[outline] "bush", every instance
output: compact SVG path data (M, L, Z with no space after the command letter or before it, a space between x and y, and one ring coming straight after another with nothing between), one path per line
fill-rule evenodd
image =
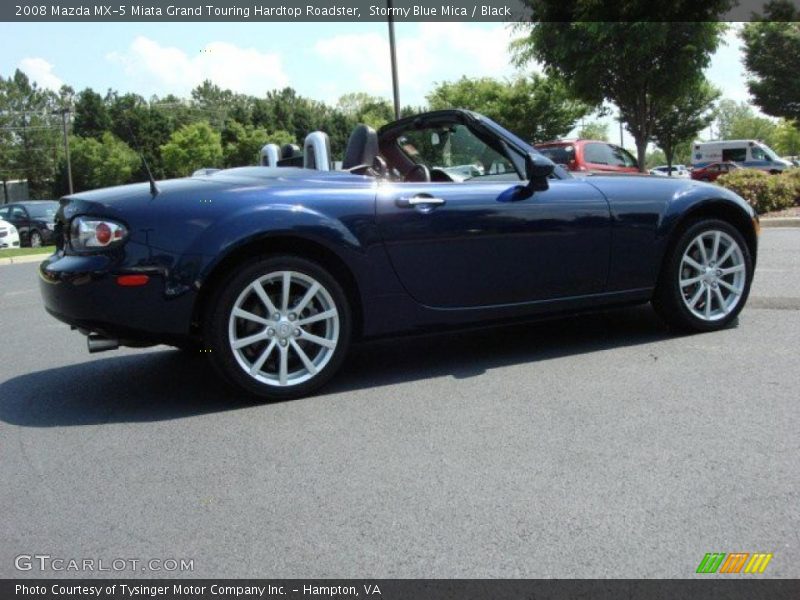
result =
M795 204L800 205L800 167L796 167L785 171L782 173L781 177L787 180L793 188L794 192Z
M771 175L762 171L751 169L738 169L720 177L715 181L720 185L736 193L746 200L759 214L783 209L791 207L794 203L796 192L795 186L788 176L780 175Z

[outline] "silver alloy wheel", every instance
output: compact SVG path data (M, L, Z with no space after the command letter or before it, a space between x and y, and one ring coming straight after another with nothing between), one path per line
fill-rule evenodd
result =
M40 234L36 231L35 231L31 233L30 244L31 242L31 247L42 247L42 239Z
M235 301L229 319L228 336L231 349L238 363L245 372L258 381L270 385L282 387L294 386L309 380L322 370L332 358L338 344L340 324L338 311L331 295L323 285L308 275L293 271L277 271L259 277L244 288Z
M680 293L685 305L694 316L705 321L715 321L725 318L740 302L745 289L747 273L743 252L735 239L723 231L717 230L708 230L696 236L687 247L683 255L678 273Z

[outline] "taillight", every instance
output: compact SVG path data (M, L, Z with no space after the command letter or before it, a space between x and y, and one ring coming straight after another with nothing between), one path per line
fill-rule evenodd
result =
M72 220L70 231L70 244L73 249L78 251L100 249L110 247L121 243L127 237L127 229L120 223L106 219L100 219L92 217L80 216Z

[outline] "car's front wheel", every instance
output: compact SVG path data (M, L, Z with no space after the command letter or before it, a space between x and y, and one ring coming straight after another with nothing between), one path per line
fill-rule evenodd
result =
M30 235L30 246L33 248L37 248L42 247L43 243L43 239L41 233L37 230L33 230Z
M668 251L653 300L654 306L661 317L671 325L682 330L709 331L724 328L737 316L744 306L749 293L753 272L753 265L748 246L740 232L727 222L715 219L703 219L692 224L685 229Z
M349 346L352 328L350 307L344 289L329 272L317 263L296 256L277 256L253 260L229 277L218 289L206 314L205 339L212 362L226 379L243 390L268 400L288 399L309 394L329 380L343 362Z

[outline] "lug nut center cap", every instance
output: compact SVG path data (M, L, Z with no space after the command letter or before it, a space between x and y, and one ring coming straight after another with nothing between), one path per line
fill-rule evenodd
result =
M290 337L292 333L293 329L291 325L287 322L283 322L278 325L277 330L277 334L279 338L285 339Z

